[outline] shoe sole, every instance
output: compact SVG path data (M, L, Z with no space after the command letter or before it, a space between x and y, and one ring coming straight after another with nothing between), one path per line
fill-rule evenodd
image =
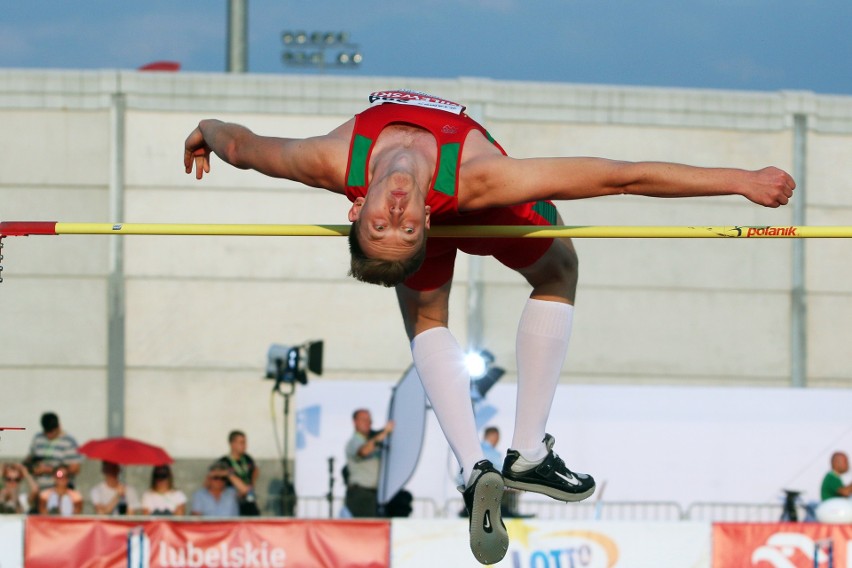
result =
M595 490L595 485L583 493L570 493L545 485L521 482L504 477L503 479L505 487L520 490L538 493L545 495L557 500L567 502L578 502L586 499L592 495Z
M508 534L501 517L501 503L504 490L504 484L502 476L496 472L488 472L483 474L476 480L472 510L470 514L470 547L473 554L478 561L483 564L494 564L503 559L507 551L509 542ZM486 514L488 514L491 527L490 531L486 530L485 523Z

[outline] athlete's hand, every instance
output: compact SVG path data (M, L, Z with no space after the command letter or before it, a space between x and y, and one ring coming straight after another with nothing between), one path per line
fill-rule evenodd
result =
M774 167L767 167L750 173L750 178L747 182L743 194L749 200L762 206L775 208L788 203L793 194L796 184L792 177L782 170Z
M188 174L192 173L193 163L195 164L196 176L198 180L202 179L203 175L210 172L210 157L211 151L204 138L204 136L200 128L196 127L187 138L185 142L184 164L186 173Z

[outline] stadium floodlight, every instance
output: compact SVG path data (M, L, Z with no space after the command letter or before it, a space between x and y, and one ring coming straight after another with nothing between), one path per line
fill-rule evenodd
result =
M296 382L306 385L308 381L308 372L321 375L323 371L323 341L309 341L297 346L287 346L279 344L272 344L269 348L267 355L267 363L266 378L275 380L277 385L281 383L295 384Z
M489 367L495 360L493 354L488 351L482 350L484 351L473 351L466 354L465 359L465 364L472 379L479 379L485 375Z
M481 351L468 353L465 358L465 363L471 378L471 397L474 402L482 400L491 388L505 373L504 369L495 365L495 358L493 354L485 349Z
M357 44L351 42L348 33L340 31L283 31L280 36L285 49L282 55L282 63L288 66L317 69L321 72L328 68L343 69L353 69L361 65L363 61L363 56Z
M273 391L283 396L283 412L284 444L282 460L283 473L281 495L281 511L286 516L293 516L295 512L296 495L290 479L289 454L289 403L290 397L295 391L297 382L306 385L308 381L308 372L321 375L323 371L323 341L308 341L300 345L290 346L278 344L273 344L268 348L266 378L275 380ZM282 383L287 385L286 389L281 388Z

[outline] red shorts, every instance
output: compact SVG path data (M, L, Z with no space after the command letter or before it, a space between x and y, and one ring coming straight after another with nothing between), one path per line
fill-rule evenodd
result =
M428 239L426 258L421 268L403 283L413 290L424 291L436 289L452 279L456 254L459 250L468 254L482 256L491 256L509 268L518 269L529 266L541 258L550 247L554 239L534 238L435 238ZM527 226L551 226L556 224L556 208L551 202L546 201L509 207L489 209L462 214L433 223L437 225L504 225Z

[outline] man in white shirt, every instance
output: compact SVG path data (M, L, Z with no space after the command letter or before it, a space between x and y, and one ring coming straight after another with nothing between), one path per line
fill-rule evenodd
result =
M372 431L372 419L369 410L359 409L353 413L354 432L346 446L346 454L348 474L346 498L345 502L347 508L353 517L377 517L377 488L379 472L381 444L393 429L393 422L389 421L381 431Z

